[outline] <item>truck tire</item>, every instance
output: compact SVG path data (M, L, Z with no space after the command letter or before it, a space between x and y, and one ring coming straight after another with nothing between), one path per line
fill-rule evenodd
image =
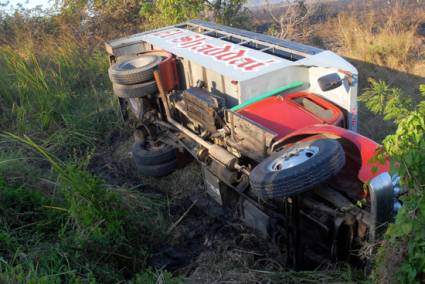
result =
M113 83L125 85L130 85L148 81L153 79L153 69L158 65L159 65L162 59L160 56L152 55L141 55L131 59L124 60L112 65L108 70L109 75L110 79Z
M113 84L113 90L115 95L122 98L129 98L144 97L147 95L151 94L155 94L157 91L157 86L155 81L147 81L149 82L145 82L137 84L129 85L125 85L114 83Z
M147 166L156 165L160 165L176 159L176 149L169 145L163 144L159 146L155 147L149 146L147 141L147 143L134 143L132 149L132 155L135 162L137 166L142 166L149 165Z
M255 167L250 174L250 183L252 192L257 196L265 199L282 198L291 196L302 193L323 182L340 172L345 164L345 153L340 143L332 139L321 139L312 141L299 143L281 151L274 153Z
M153 165L136 164L138 169L142 175L146 176L157 177L162 177L167 175L173 172L177 167L177 160L175 159L161 164Z

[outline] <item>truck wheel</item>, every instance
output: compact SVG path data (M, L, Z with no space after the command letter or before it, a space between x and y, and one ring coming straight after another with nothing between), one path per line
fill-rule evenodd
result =
M143 97L150 94L155 94L157 91L157 86L155 81L149 81L147 82L130 85L125 85L114 83L113 84L113 89L116 96L123 98L128 98Z
M142 55L135 58L130 59L119 62L111 66L108 70L110 80L114 83L126 85L130 85L148 81L153 79L153 68L157 66L161 62L162 58L160 56L152 55Z
M338 173L345 164L345 153L340 143L332 139L322 139L313 141L298 143L288 148L273 154L255 167L250 175L250 181L252 192L261 198L282 198L302 193L327 180Z
M144 143L134 143L132 148L132 152L133 158L137 166L143 166L160 165L166 163L170 161L176 160L176 149L170 145L162 144L159 146L154 146L149 144L151 143L148 142Z
M142 175L154 177L160 177L165 176L171 173L176 169L177 165L177 160L175 159L161 164L153 165L136 164L138 169Z

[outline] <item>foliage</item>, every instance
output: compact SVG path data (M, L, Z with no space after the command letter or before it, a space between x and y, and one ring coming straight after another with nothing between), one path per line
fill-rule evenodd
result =
M249 18L249 10L243 6L246 4L247 0L216 0L214 1L206 1L207 8L213 15L212 20L215 22L230 26L242 26L246 29L250 27Z
M74 27L78 29L69 29L67 32L77 35L82 33L87 35L92 39L96 39L100 42L106 40L117 37L123 34L129 34L137 32L142 27L142 20L139 14L143 2L139 0L130 0L122 1L110 0L106 1L102 0L57 0L56 5L59 12L59 17L56 17L56 21L60 22L62 27ZM84 25L80 25L83 21Z
M359 101L365 102L367 108L373 112L373 113L383 115L385 120L393 120L397 122L408 116L413 108L413 103L411 97L407 96L402 93L401 89L389 86L386 82L382 81L377 81L373 78L369 78L370 87L366 89L364 93L359 97Z
M0 130L9 132L0 138L0 283L114 283L142 279L152 283L160 279L173 284L174 278L167 272L154 272L147 267L147 260L153 247L163 240L164 233L163 202L159 197L145 194L123 187L111 186L87 169L92 157L108 144L108 134L122 127L116 99L111 93L107 72L108 65L107 58L96 40L96 36L102 36L108 30L96 31L98 22L108 17L106 8L86 22L86 27L80 23L85 18L83 5L72 12L61 10L59 15L32 16L24 11L19 11L14 15L2 15L0 26Z
M425 188L425 115L424 100L415 107L409 102L402 101L400 89L391 88L383 82L371 81L372 86L367 92L368 107L375 112L382 112L387 119L392 119L399 122L396 132L385 139L383 143L386 151L391 156L392 169L400 175L403 186L409 189L408 195L403 198L403 206L397 216L395 223L389 226L384 244L380 250L376 265L375 278L388 282L399 281L403 283L414 283L424 280L425 270L425 196L424 192ZM425 97L425 85L420 85L421 96Z
M180 23L185 21L189 19L198 18L201 16L201 12L203 12L203 1L195 0L158 0L156 1L143 1L143 3L140 12L141 16L146 19L150 26L154 27L158 27L168 25Z
M133 284L154 284L161 283L172 284L176 284L181 283L181 279L179 278L173 277L172 274L166 271L153 271L152 269L148 269L142 273L137 274L130 283Z
M212 1L198 0L159 0L155 1L143 1L140 12L140 15L145 19L150 27L158 27L180 23L181 23L187 20L198 18L206 18L222 24L239 26L247 24L246 20L248 16L248 10L242 6L246 3L246 0L216 0Z

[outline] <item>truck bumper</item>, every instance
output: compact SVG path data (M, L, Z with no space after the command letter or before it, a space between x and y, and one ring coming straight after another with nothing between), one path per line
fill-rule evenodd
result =
M398 176L391 176L388 172L384 172L373 178L370 182L369 186L370 192L371 212L372 222L370 230L370 239L371 241L375 240L378 235L384 232L389 222L392 222L398 210L402 206L399 200L399 196L404 193L401 189Z

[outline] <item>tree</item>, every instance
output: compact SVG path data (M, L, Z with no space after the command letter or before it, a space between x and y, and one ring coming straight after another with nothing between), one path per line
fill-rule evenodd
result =
M116 0L56 0L56 8L59 12L58 21L61 21L63 26L73 27L75 29L74 33L81 34L85 33L95 37L99 37L99 40L103 40L108 39L126 34L134 33L140 30L142 20L139 14L142 5L140 0L128 0L124 1Z
M268 0L267 2L267 9L273 23L268 32L272 36L284 39L284 38L288 38L301 41L309 36L312 31L308 26L311 16L314 15L317 6L312 4L306 4L305 1L299 1L295 2L288 0L282 2L279 6L272 6ZM282 11L280 13L276 11Z
M247 20L249 15L249 10L244 6L248 0L231 0L227 1L223 0L210 1L206 0L205 2L207 6L212 13L212 20L218 23L231 26L238 26L240 27L249 25Z
M157 0L155 1L142 1L142 7L141 5L140 15L146 20L146 24L152 27L157 27L180 23L185 21L189 19L202 17L204 1L200 0Z
M208 19L218 23L240 26L246 24L246 19L249 11L244 6L247 0L157 0L155 1L142 1L142 6L139 14L146 20L146 24L152 27L157 27L180 23L190 19L199 18Z

